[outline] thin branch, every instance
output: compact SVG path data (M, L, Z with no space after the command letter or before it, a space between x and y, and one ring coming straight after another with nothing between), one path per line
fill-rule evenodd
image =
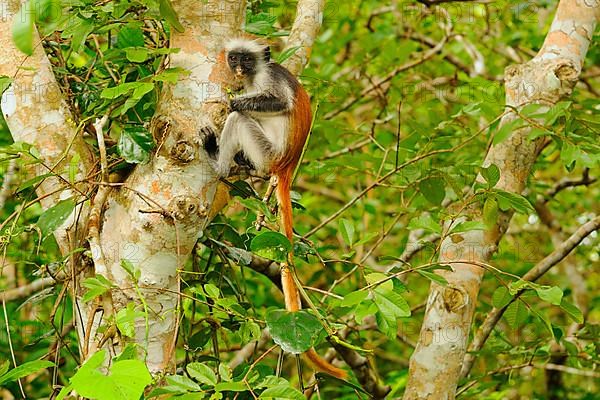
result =
M589 170L587 167L583 172L582 177L578 179L566 178L561 180L545 194L545 198L544 201L546 202L553 198L557 194L561 191L571 187L583 186L583 185L587 186L597 182L598 178L596 177L593 178L589 176Z
M26 297L43 289L49 287L53 286L56 282L55 278L49 277L45 277L31 282L25 285L10 289L0 292L0 297L4 301L10 301Z
M341 208L309 231L302 237L305 239L309 237L315 233L335 219L358 201L365 195L373 189L404 168L421 160L435 155L455 152L463 147L477 137L490 126L507 113L505 112L495 118L487 125L466 139L461 143L449 149L444 149L432 151L415 157L399 165L384 175L380 177L363 190Z
M111 112L113 108L109 108L109 109L106 113L101 119L97 119L95 123L93 124L96 134L100 157L101 174L101 178L103 182L108 182L108 171L107 152L104 140L103 130L107 122Z
M589 235L600 228L600 215L592 220L582 225L559 247L539 262L520 279L527 281L535 281L545 274L549 270L567 256L574 249ZM482 349L490 334L510 304L517 300L524 291L522 290L515 294L510 302L501 308L494 308L488 313L486 318L475 335L464 360L461 372L461 377L466 377L470 371L474 363L476 357L476 353Z
M583 376L596 378L600 378L600 372L588 370L584 370L557 364L547 363L549 364L536 365L537 367L545 369L563 372L571 374Z
M383 398L390 390L389 386L380 385L377 375L367 359L356 351L340 345L332 341L332 344L338 353L346 363L353 371L359 381L366 391L376 398ZM246 265L255 271L266 275L281 291L281 278L278 265L277 263L252 254L244 251L244 255L251 256L251 261ZM246 345L230 363L230 366L238 364L242 362L250 356L256 349L256 341ZM240 254L237 255L225 247L224 252L235 260L240 260ZM243 251L238 248L236 252Z
M398 74L421 64L430 59L441 51L450 38L452 27L450 18L445 14L447 22L445 28L445 34L442 39L438 42L436 46L424 52L414 59L402 65L397 67L378 81L361 91L359 95L346 101L342 106L332 111L324 116L323 119L328 120L347 110L363 98L397 76ZM441 8L437 11L444 12Z

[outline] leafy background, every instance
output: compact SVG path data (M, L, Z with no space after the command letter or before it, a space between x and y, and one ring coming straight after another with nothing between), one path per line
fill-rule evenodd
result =
M315 307L296 318L282 312L282 297L269 278L248 268L252 252L277 260L287 243L275 233L258 233L253 225L260 213L266 214L267 226L276 230L276 216L255 195L265 190L263 181L236 182L232 204L211 223L182 275L185 296L178 352L179 374L167 378L167 386L154 394L250 398L249 388L262 397L301 398L294 356L285 358L283 378L276 378L277 348L252 365L273 343L257 348L254 358L231 372L225 364L241 346L259 338L268 323L277 344L300 351L314 343L321 354L327 347L322 321L330 329L346 330L346 342L367 350L383 382L392 387L390 398L401 395L406 382L408 361L418 334L430 281L445 283L434 271L438 240L433 240L407 262L399 261L402 254L423 239L440 235L442 222L455 219L469 202L486 203L486 218L493 219L499 208L517 211L510 228L490 263L504 273L487 273L481 289L474 325L478 326L492 306L503 305L519 277L552 250L551 232L532 207L541 197L564 233L569 233L599 213L598 164L600 50L595 39L588 53L582 79L571 98L540 117L544 128L533 132L549 138L529 180L524 199L493 191L498 171L479 169L488 146L505 139L510 130L498 129L498 117L505 111L502 77L505 66L529 60L541 46L557 2L450 3L430 8L419 2L384 3L368 1L327 2L323 26L301 79L311 96L317 120L295 186L295 231L309 236L295 243L296 266ZM155 144L148 128L161 86L186 74L166 67L168 34L178 24L165 1L84 1L42 1L36 16L45 49L81 131L94 144L92 121L110 112L110 128L106 138L112 172L124 176L133 164L147 161ZM552 362L590 371L598 368L599 305L598 238L594 233L577 248L568 268L557 267L510 307L480 354L470 377L462 383L461 398L536 398L591 399L599 397L598 384L590 377L563 373L561 381L543 367ZM101 352L74 376L78 363L72 304L63 284L45 289L26 299L6 303L2 313L7 326L0 337L0 357L31 367L3 375L1 397L20 396L16 378L22 375L26 393L33 399L51 395L53 385L70 385L86 396L100 398L138 398L150 378L131 348L113 367L109 388L97 394L80 391L98 377L93 367L104 359ZM20 286L65 266L49 231L60 216L45 214L35 202L14 218L10 215L34 198L35 182L25 177L25 165L36 162L34 149L12 143L6 124L0 121L0 174L4 182L15 167L12 190L1 211L1 247L6 261L1 283L4 287ZM247 31L270 38L276 58L294 17L295 2L252 1L248 6ZM357 387L326 379L320 382L321 398L356 399ZM123 335L132 334L131 323L144 312L133 307L119 314L116 324ZM590 182L547 196L560 179L588 177ZM111 287L99 278L85 282L91 299ZM25 21L20 28L21 46L26 52L34 21ZM574 268L583 281L584 292L578 299L569 280ZM476 196L465 192L480 171L485 179ZM537 113L535 107L523 111L522 124ZM44 12L66 6L65 13ZM52 361L57 367L39 363L42 358ZM134 391L115 396L127 387ZM472 224L461 229L482 229ZM10 369L7 360L0 372ZM438 52L431 49L445 41Z

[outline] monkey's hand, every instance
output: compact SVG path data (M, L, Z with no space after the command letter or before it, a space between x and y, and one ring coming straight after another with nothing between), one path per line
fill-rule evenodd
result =
M207 153L212 159L217 159L219 150L218 145L218 141L216 131L212 126L206 125L208 126L201 127L199 132L200 140L202 146Z

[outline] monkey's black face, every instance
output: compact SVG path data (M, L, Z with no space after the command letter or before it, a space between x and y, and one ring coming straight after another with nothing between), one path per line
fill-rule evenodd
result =
M242 78L253 77L256 72L257 62L256 57L254 54L246 52L239 52L233 51L228 54L228 57L227 61L230 68L237 78Z

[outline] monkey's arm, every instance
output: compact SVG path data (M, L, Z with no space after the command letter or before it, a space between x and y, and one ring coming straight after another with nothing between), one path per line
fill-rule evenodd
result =
M238 111L242 112L246 111L253 112L280 112L289 111L289 104L279 97L268 93L263 93L255 95L246 95L237 97L231 100L230 105L232 111Z

